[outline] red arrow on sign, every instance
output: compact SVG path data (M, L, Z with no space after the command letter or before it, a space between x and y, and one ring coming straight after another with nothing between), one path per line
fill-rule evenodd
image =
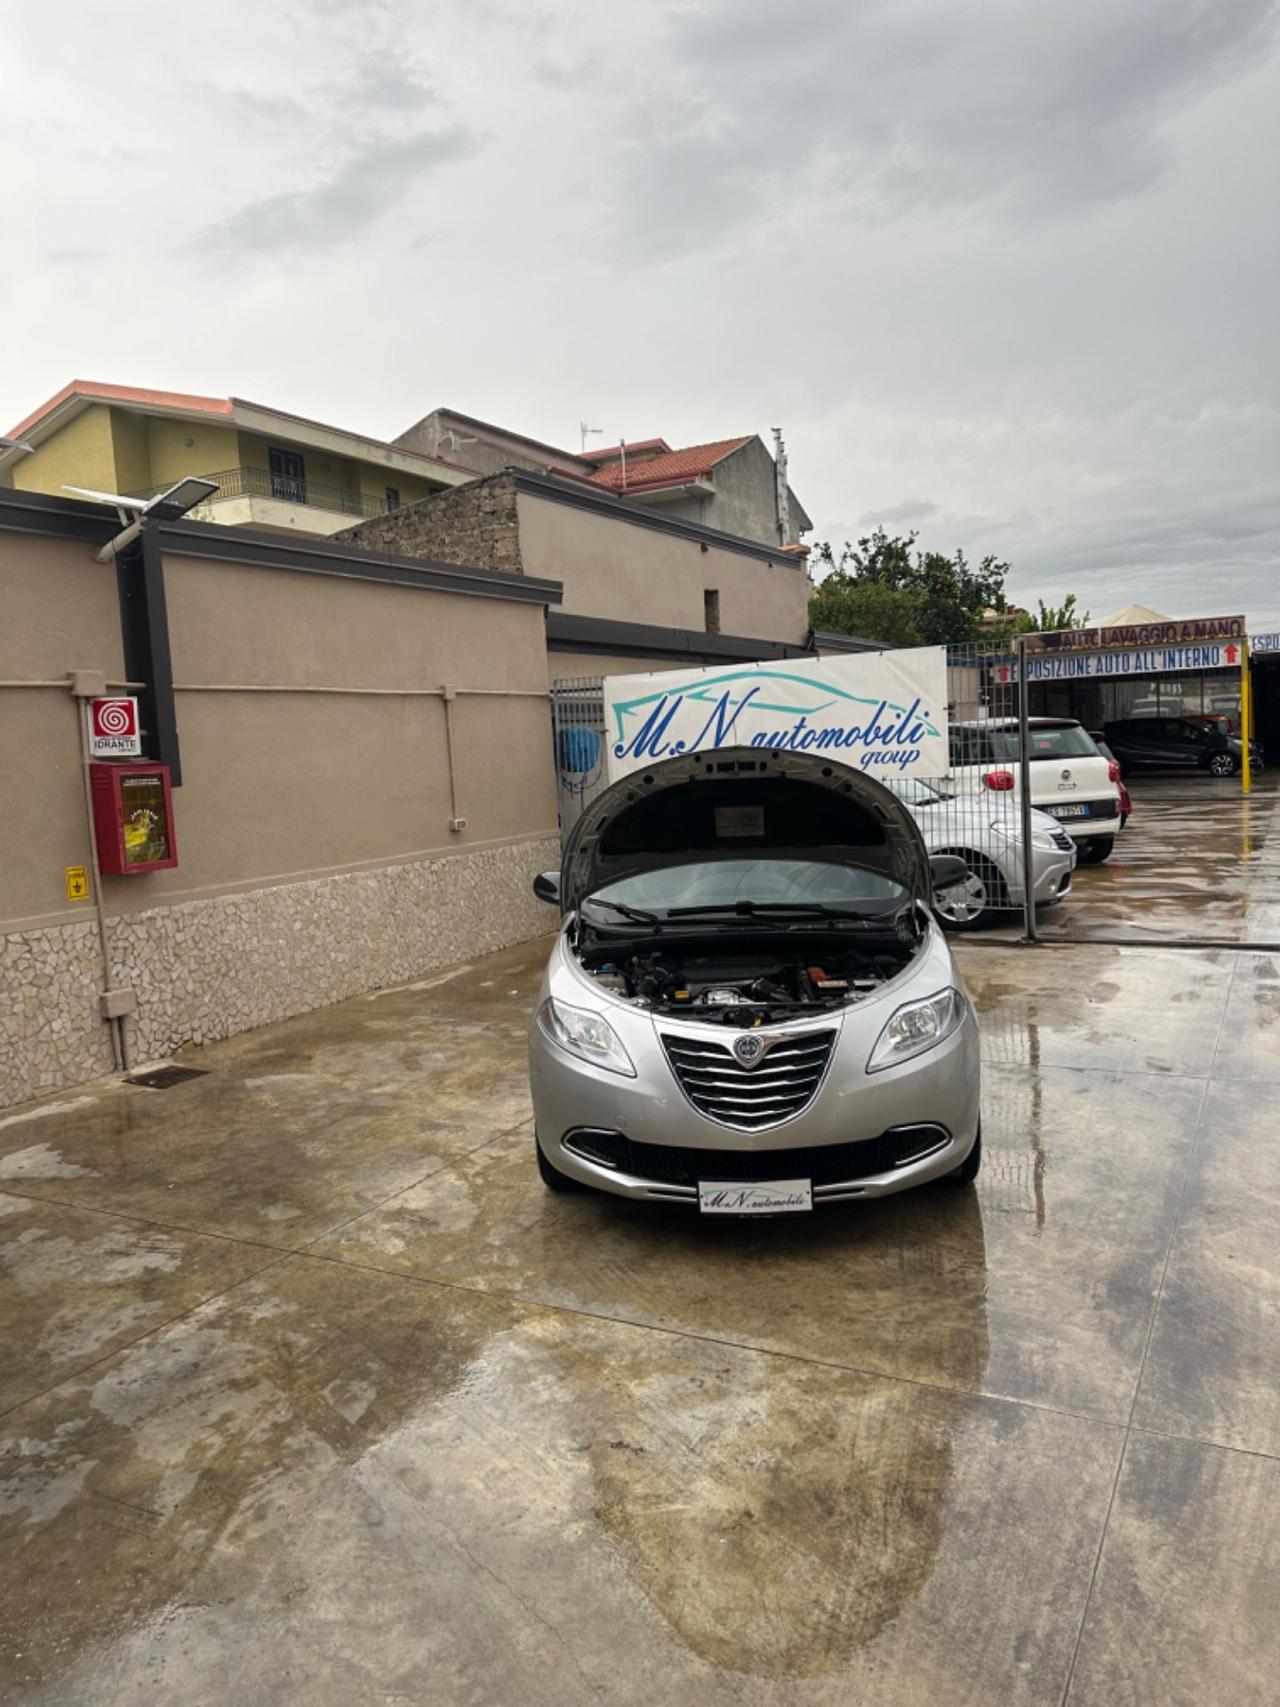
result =
M1229 643L1225 649L1225 655L1228 663L1234 665L1237 661L1239 657L1239 648L1233 643Z

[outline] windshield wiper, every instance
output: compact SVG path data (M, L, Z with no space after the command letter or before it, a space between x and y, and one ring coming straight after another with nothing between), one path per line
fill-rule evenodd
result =
M748 918L781 914L859 920L867 917L867 913L810 902L775 902L757 903L746 899L733 903L667 909L666 917L670 919L729 914Z
M592 907L605 907L635 923L650 925L658 925L661 921L654 913L630 907L624 904L598 896L585 897L584 905Z

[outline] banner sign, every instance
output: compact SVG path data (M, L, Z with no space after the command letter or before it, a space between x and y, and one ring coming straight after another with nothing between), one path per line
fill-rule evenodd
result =
M1249 637L1250 653L1270 653L1280 651L1280 633L1272 632Z
M1025 637L1028 651L1094 651L1112 648L1134 648L1172 646L1216 639L1241 641L1247 635L1244 616L1237 615L1120 626L1086 628L1030 634Z
M1242 647L1233 641L1206 644L1108 652L1052 654L1029 654L1027 658L1028 682L1097 680L1136 675L1141 676L1164 673L1187 673L1240 666ZM993 666L993 678L1000 684L1018 681L1017 660L1010 659Z
M843 764L875 776L943 777L949 768L945 647L926 647L825 658L807 658L604 678L608 776L610 781L663 758L733 746L827 753Z
M94 698L89 703L90 754L95 760L136 756L141 755L141 735L138 714L138 701L136 697Z

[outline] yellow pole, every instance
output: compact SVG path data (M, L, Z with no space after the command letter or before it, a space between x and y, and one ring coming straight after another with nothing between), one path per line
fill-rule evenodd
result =
M1241 688L1240 692L1242 759L1241 769L1242 793L1247 796L1251 793L1251 763L1250 746L1252 715L1250 691L1248 644L1247 639L1241 642Z

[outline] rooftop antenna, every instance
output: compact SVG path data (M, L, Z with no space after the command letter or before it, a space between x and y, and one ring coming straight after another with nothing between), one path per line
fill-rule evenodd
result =
M792 544L789 505L789 491L787 473L787 456L781 428L774 427L772 431L775 444L775 483L777 522L780 544L785 547Z
M625 439L620 439L621 484L621 489L625 492L627 484L626 453L626 443Z
M474 436L463 436L448 428L441 436L441 445L448 439L451 451L456 452L460 446L479 442L478 437Z
M601 428L589 426L585 420L580 420L581 450L585 456L587 438L591 435L602 435L604 430Z

